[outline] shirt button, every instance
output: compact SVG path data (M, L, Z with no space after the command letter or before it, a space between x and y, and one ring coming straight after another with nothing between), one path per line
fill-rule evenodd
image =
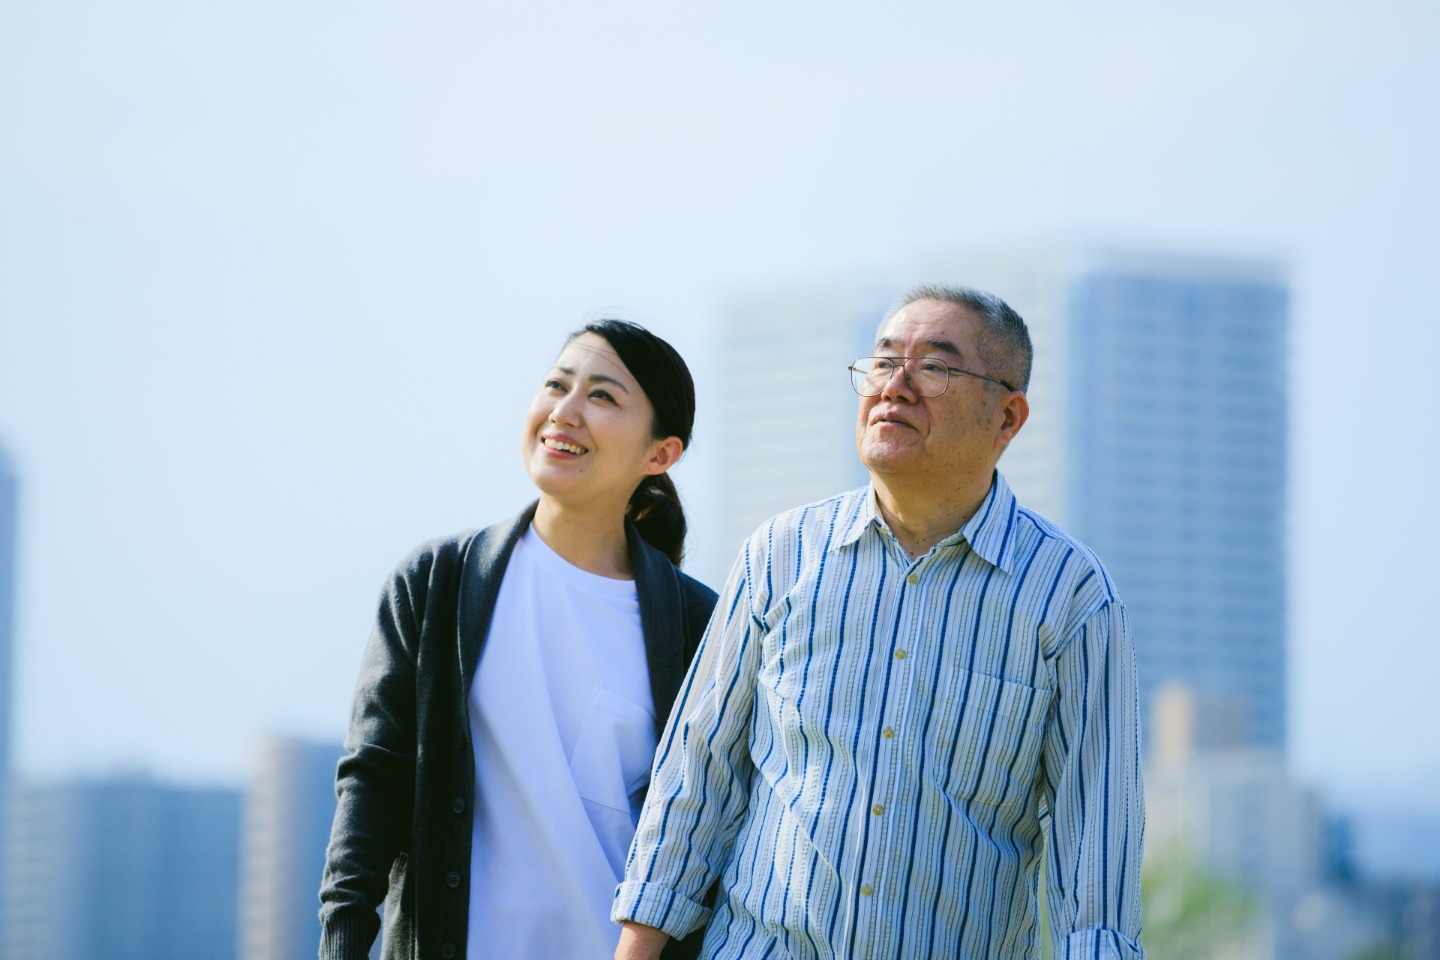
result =
M458 872L452 871L446 875L446 883L451 889L460 886L461 878Z
M890 739L894 737L894 730L889 727L885 727L881 733L882 737L886 739Z
M914 585L918 583L918 575L911 573L907 578L907 584Z
M895 652L895 658L901 660L905 659L907 656L907 651L903 649L900 649Z
M465 809L465 802L463 798L456 796L452 802L452 809L454 813L459 814L463 813Z
M883 805L875 804L872 808L872 813L875 815L882 815L884 811Z
M868 897L873 894L873 888L869 885L863 885L860 889L861 896Z

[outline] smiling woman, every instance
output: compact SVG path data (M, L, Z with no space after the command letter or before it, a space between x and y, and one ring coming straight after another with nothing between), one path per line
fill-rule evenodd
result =
M628 555L616 521L628 514L652 531L651 541L679 564L685 531L683 511L666 471L679 459L689 441L693 418L693 386L688 396L664 398L665 419L608 338L621 342L638 370L651 382L667 380L666 361L683 363L672 350L647 350L649 333L640 335L634 325L603 321L571 338L529 408L522 448L530 478L542 493L535 522L546 542L573 541L572 563L604 576L627 576ZM594 528L600 536L561 534L557 526ZM657 522L657 510L667 517Z
M608 915L648 784L656 741L715 602L715 593L678 570L685 536L684 513L667 474L689 443L695 410L693 381L683 360L667 342L631 322L602 319L572 334L539 387L525 418L521 453L540 498L511 521L422 545L402 563L386 586L363 664L337 784L339 798L322 888L322 958L364 958L378 931L377 908L385 897L384 957L517 957L607 956L620 936ZM693 956L696 937L666 955Z

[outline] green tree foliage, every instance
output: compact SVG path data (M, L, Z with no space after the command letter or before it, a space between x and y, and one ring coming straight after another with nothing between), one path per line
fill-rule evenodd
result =
M1369 945L1349 955L1346 960L1409 960L1409 955L1399 944L1392 940L1386 939Z
M1252 933L1259 914L1260 900L1240 883L1205 870L1182 849L1163 850L1147 858L1142 873L1142 939L1147 955L1165 960L1214 960L1241 946ZM1039 887L1041 960L1054 960L1044 882ZM1388 960L1388 954L1378 954L1355 960Z
M1183 849L1173 848L1158 852L1147 860L1142 872L1143 938L1147 953L1170 960L1212 960L1241 945L1252 933L1259 914L1259 899L1240 883L1208 871L1194 861Z

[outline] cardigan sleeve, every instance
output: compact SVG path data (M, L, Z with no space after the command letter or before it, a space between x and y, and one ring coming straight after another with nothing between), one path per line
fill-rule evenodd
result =
M364 960L381 926L377 911L386 896L390 871L410 835L416 760L416 663L421 621L435 554L423 546L396 570L382 591L376 622L364 654L345 743L346 753L338 764L336 782L337 803L320 894L322 935L319 956L324 960Z

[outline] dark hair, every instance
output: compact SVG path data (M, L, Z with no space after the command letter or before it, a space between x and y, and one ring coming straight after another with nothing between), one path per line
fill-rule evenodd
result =
M1022 392L1027 391L1033 365L1033 348L1026 324L1017 312L998 296L964 286L932 283L912 287L886 315L886 322L906 306L917 301L929 299L946 302L973 312L983 321L983 332L978 347L988 375L1004 380Z
M570 341L586 333L597 335L608 343L645 393L653 408L652 435L656 440L677 436L686 450L690 445L695 413L695 389L689 369L677 351L666 341L634 322L607 318L590 322L570 336ZM678 493L667 473L644 477L630 498L626 514L646 541L664 553L678 567L683 557L687 524Z

